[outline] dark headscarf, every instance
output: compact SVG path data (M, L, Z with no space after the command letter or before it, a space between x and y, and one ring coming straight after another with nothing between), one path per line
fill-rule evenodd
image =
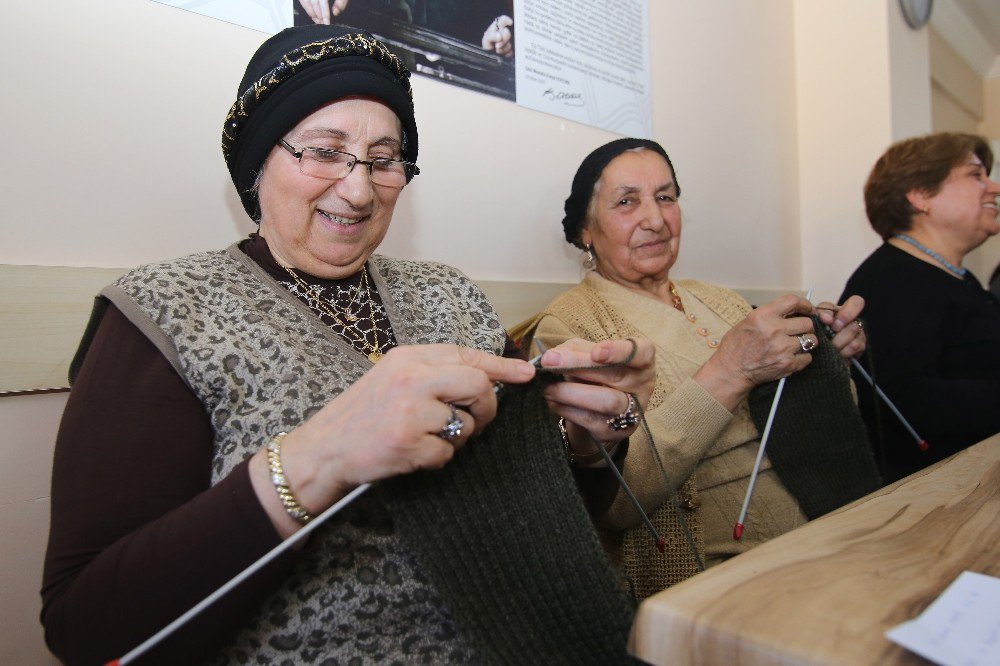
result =
M238 97L226 117L222 138L223 155L245 209L252 219L259 221L260 214L259 201L253 186L268 154L281 138L305 117L326 103L350 96L368 96L378 99L392 109L400 119L403 129L403 160L416 163L418 150L418 138L408 71L399 59L370 34L341 26L316 24L285 29L265 41L250 60L238 91Z
M585 158L578 169L572 183L571 192L564 205L565 216L562 221L567 242L582 248L580 239L586 220L586 213L593 194L594 185L599 179L603 171L612 160L626 151L637 148L645 148L655 151L665 159L673 175L676 188L676 195L680 197L680 188L674 168L668 155L659 143L650 140L635 138L622 138L610 142L596 149Z

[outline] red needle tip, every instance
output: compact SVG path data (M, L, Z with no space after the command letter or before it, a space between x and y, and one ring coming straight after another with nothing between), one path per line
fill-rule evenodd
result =
M737 541L741 540L744 530L744 525L741 523L736 523L734 527L733 534L733 538Z
M925 451L929 450L930 446L925 440L920 440L918 443L918 448L922 451L926 452Z
M661 554L665 552L665 540L662 536L657 540L656 546L658 550Z
M106 662L105 666L118 666L119 662L119 659L115 659L108 662Z

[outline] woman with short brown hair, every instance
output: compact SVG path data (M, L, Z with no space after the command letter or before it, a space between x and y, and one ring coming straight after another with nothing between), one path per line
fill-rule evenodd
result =
M988 178L994 157L985 139L970 134L940 133L905 140L891 146L875 165L865 187L866 210L873 229L886 241L850 277L843 293L862 295L877 380L931 448L922 452L901 424L887 413L879 424L870 392L860 391L860 405L874 439L881 439L879 457L886 482L899 479L1000 431L1000 304L962 265L965 255L999 232L997 206L1000 184Z
M911 190L921 190L934 193L940 190L952 169L965 161L970 154L975 155L986 168L988 173L993 161L993 154L987 142L980 136L958 133L939 133L908 139L895 144L879 158L867 180L864 191L867 215L875 231L884 239L889 239L894 233L908 231L912 225L911 217L916 211L907 196Z

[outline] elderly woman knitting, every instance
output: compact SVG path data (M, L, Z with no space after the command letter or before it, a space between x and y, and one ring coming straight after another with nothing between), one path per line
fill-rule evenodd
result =
M749 515L747 536L737 542L732 535L759 443L759 435L747 402L753 388L804 370L812 360L811 350L821 344L809 315L817 314L833 330L832 347L845 359L863 352L866 340L856 320L863 304L860 298L849 298L841 308L818 309L803 298L789 294L754 310L732 290L692 280L674 280L669 273L679 254L681 229L680 186L667 153L657 142L622 138L594 150L580 165L565 204L564 230L567 241L584 250L589 270L580 284L551 302L539 318L534 336L550 346L575 337L596 340L645 335L656 343L656 384L646 415L653 441L633 437L623 467L624 476L669 545L666 558L650 546L638 513L622 493L597 521L607 549L623 565L640 597L695 574L702 559L710 566L804 523L808 516L765 456ZM861 492L878 487L860 424L855 414L863 477ZM843 362L834 361L843 377L843 387L848 385ZM855 412L848 390L846 412ZM578 426L569 423L566 430L573 435ZM795 399L790 388L785 399Z
M223 153L244 207L261 230L233 247L139 268L103 291L78 357L82 358L61 426L54 465L51 536L45 566L43 621L51 650L70 663L100 663L124 654L361 484L443 467L451 469L477 447L460 448L498 415L497 384L515 385L532 380L537 368L523 360L503 357L507 335L480 290L456 270L436 263L398 260L376 255L403 187L417 174L418 139L407 69L372 36L332 25L287 29L266 41L251 59L223 129ZM478 662L488 647L468 617L452 613L472 601L458 594L443 599L437 584L462 576L431 577L400 534L406 523L387 510L383 498L410 507L397 495L367 493L313 533L298 553L262 571L146 656L163 663L192 663L207 657L226 663ZM634 426L611 432L607 422L647 399L652 387L652 345L621 340L598 345L576 341L548 353L540 365L547 369L618 365L614 373L578 369L581 381L554 382L543 391L553 411L578 426L569 445L585 451L592 435L611 442L633 433ZM477 554L460 550L461 534L426 547L448 546L434 560L475 573ZM503 475L466 490L492 489L502 502ZM464 508L461 494L425 518ZM441 476L423 476L413 486L424 492ZM500 465L516 455L501 448L490 452ZM435 540L435 530L410 529L415 539ZM554 417L548 419L555 449L563 455ZM530 530L528 520L501 530Z

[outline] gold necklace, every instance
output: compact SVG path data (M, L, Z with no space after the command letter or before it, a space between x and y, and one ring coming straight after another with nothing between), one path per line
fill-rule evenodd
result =
M357 348L359 345L372 363L378 362L384 355L378 339L378 329L375 319L375 305L367 278L367 271L362 267L362 280L368 300L369 312L368 320L371 325L374 343L369 343L363 333L358 333L351 329L345 319L351 322L357 321L359 317L349 312L344 313L331 302L323 298L309 285L289 266L282 266L304 293L310 306L320 314L325 314L339 324L341 336ZM361 291L360 283L349 307L354 305Z
M363 287L371 300L370 291L367 287L367 270L362 269L361 283L353 289L353 294L347 306L342 306L334 300L325 300L322 296L322 289L317 285L309 285L287 267L283 266L289 272L306 294L308 298L314 299L319 303L325 303L336 310L340 317L351 323L358 321L359 316L353 312L360 312L357 302Z
M687 312L684 307L683 302L672 281L669 284L669 288L672 298L673 307L683 313L688 321L695 326L698 334L706 339L707 346L713 349L718 347L720 343L719 339L710 337L708 329L703 326L696 325L697 319L695 313Z

